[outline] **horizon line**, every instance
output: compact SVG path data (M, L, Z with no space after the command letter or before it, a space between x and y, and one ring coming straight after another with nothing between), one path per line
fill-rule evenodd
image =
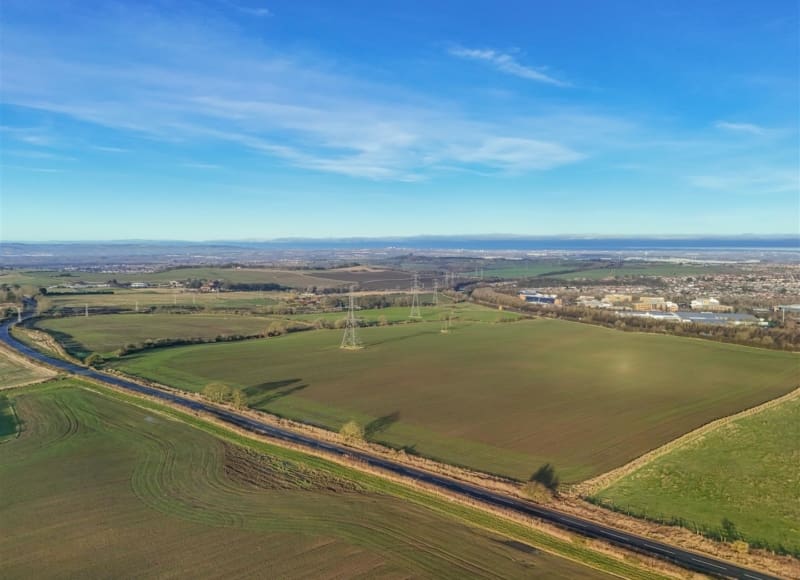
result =
M717 239L764 239L797 238L800 244L800 233L757 234L753 233L733 234L589 234L572 233L540 235L530 234L496 233L498 234L428 234L369 236L299 236L268 238L225 238L194 240L171 238L68 239L0 240L0 246L7 244L57 244L124 243L171 243L194 244L245 243L284 243L308 241L391 241L432 239L443 240L547 240L570 239L635 239L658 240Z

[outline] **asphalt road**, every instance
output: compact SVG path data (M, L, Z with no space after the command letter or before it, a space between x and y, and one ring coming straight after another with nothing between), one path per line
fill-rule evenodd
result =
M589 521L510 496L483 488L477 485L460 481L357 451L351 448L319 440L246 417L235 412L170 392L104 373L45 355L14 339L10 334L11 321L0 326L0 341L24 355L71 374L90 378L111 385L166 401L194 411L202 411L230 424L261 435L337 455L356 459L374 467L417 480L465 497L543 520L588 537L602 539L616 545L671 562L685 568L717 577L753 580L774 580L775 577L706 556Z

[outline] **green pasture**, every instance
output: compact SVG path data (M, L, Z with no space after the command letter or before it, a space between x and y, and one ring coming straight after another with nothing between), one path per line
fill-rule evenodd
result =
M692 529L720 532L722 518L730 519L741 538L754 545L775 551L800 555L800 397L777 406L732 422L685 447L677 449L649 463L597 494L596 499L628 512L660 521L674 521Z
M522 317L518 314L511 312L488 308L483 306L469 303L452 303L442 298L440 306L420 306L421 321L441 321L451 316L453 322L490 322L513 321ZM397 323L412 320L409 316L410 306L393 306L388 308L358 310L354 313L357 319L367 322L376 322L384 320L388 323ZM293 315L288 318L312 322L319 319L334 321L343 319L348 315L345 310L336 312L316 313ZM430 302L430 297L423 297L422 303Z
M157 289L128 290L124 289L114 289L113 293L96 292L85 294L51 294L37 298L38 310L43 313L56 312L65 309L83 311L88 304L90 315L106 308L124 309L129 311L144 310L153 307L172 307L211 310L239 309L246 310L256 310L274 305L287 297L286 293L260 292L231 292L211 293L189 292L181 290Z
M138 344L150 340L165 338L177 338L184 339L193 338L212 339L218 336L249 335L265 333L272 319L259 317L215 314L116 314L84 317L80 316L48 319L37 321L36 328L47 331L53 335L75 356L84 357L94 351L107 356L127 344Z
M154 272L132 272L120 273L42 270L11 270L0 273L0 283L15 284L28 287L47 287L59 284L74 284L79 282L94 283L104 283L114 279L121 283L142 282L160 284L190 279L221 280L233 283L266 284L278 284L283 286L302 289L311 286L326 288L342 285L343 281L327 277L318 277L313 270L285 270L265 268L240 268L193 267L189 268L177 268Z

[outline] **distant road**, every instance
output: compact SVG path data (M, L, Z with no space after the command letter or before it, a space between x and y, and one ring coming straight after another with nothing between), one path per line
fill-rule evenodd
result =
M111 375L52 357L34 350L11 336L10 329L16 322L6 322L0 328L0 341L24 355L79 377L87 377L106 384L166 401L191 410L207 413L222 421L254 433L340 456L359 460L371 466L432 485L452 493L493 506L543 520L588 537L602 539L610 543L668 561L687 569L722 578L736 578L746 580L775 580L775 577L720 560L602 525L478 486L371 455L354 449L274 426L204 402Z

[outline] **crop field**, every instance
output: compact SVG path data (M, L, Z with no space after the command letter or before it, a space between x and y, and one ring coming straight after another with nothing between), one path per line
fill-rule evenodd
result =
M443 298L441 306L421 306L420 311L422 320L429 321L440 321L451 315L454 324L460 322L495 322L516 320L522 317L514 312L502 311L468 303L445 303ZM354 313L357 319L372 322L384 319L389 323L405 322L409 320L410 306L393 306L387 308L358 310ZM337 321L346 317L346 311L330 312L295 315L288 317L297 320L312 321L320 319ZM426 297L421 297L422 301L426 301Z
M590 266L584 262L574 262L558 263L539 263L533 262L516 265L506 265L486 269L483 275L488 276L507 278L523 278L540 277L559 278L567 280L587 279L592 280L607 278L616 278L650 276L698 276L725 271L725 266L705 266L686 264L626 264L618 268Z
M13 284L29 287L47 287L60 284L72 284L80 282L93 283L104 283L114 279L121 283L137 282L160 283L165 284L173 280L184 280L192 278L210 280L222 280L232 283L248 283L275 284L295 288L305 288L311 286L322 288L339 286L346 282L330 277L320 277L315 275L318 271L304 270L284 270L264 268L229 268L198 267L194 268L180 268L148 273L116 273L69 271L21 270L6 271L0 275L0 283Z
M26 363L8 352L4 348L0 348L0 389L11 387L27 383L50 376L53 373Z
M631 513L663 521L677 521L689 528L721 532L721 519L725 517L732 522L741 538L753 545L800 556L800 436L800 398L794 398L777 406L734 421L706 435L702 439L654 460L596 495L596 499Z
M470 525L421 504L375 489L372 479L301 454L262 445L263 452L237 446L161 414L61 381L14 395L24 427L21 437L0 445L0 519L3 523L0 551L4 578L91 577L163 576L165 570L178 570L186 577L357 578L451 577L606 578L602 573Z
M582 266L573 262L556 263L550 262L543 263L531 262L524 262L517 265L511 265L505 264L485 269L484 276L489 277L514 278L526 278L546 275L550 275L567 270L573 270Z
M177 291L165 289L131 290L121 290L115 289L113 293L105 293L97 292L85 294L52 294L38 298L39 312L56 311L64 309L83 311L88 304L90 313L107 308L123 309L133 311L150 307L169 306L200 308L208 310L241 309L255 310L276 304L285 297L285 293L262 292L238 292L204 293Z
M650 265L632 265L619 268L597 268L581 270L560 275L557 277L569 280L586 279L592 280L608 278L641 277L648 276L661 276L684 276L691 277L723 272L730 269L723 266L706 266L683 264L654 264Z
M230 315L186 314L121 314L84 317L74 317L46 319L38 321L36 327L54 334L70 353L81 358L93 352L107 355L127 344L134 344L161 338L195 338L212 339L218 336L249 335L264 333L271 320L266 318Z
M408 288L413 280L413 272L400 270L365 268L348 268L314 272L315 275L326 279L340 281L349 284L358 284L360 288L367 290L402 289Z
M73 356L84 358L93 352L108 355L128 344L138 344L148 340L167 338L187 338L212 339L218 336L244 335L249 336L265 332L271 322L282 319L309 322L320 320L338 321L345 318L346 311L311 314L263 317L216 314L173 314L167 313L129 314L106 314L86 317L80 316L41 319L36 324L36 328L50 332ZM421 307L422 320L438 321L450 316L453 325L465 322L490 322L511 321L520 318L518 314L466 303L443 305L439 307ZM381 309L368 309L356 312L360 320L372 322L384 320L388 323L409 322L409 307L389 307Z
M628 333L576 323L542 319L503 324L459 323L450 334L440 334L440 323L423 323L360 329L365 348L359 351L340 351L341 332L320 330L255 341L181 347L131 355L113 364L121 370L183 389L199 390L210 381L222 381L243 390L251 407L336 429L351 418L364 424L369 438L445 461L522 479L543 463L553 462L566 482L576 482L610 470L709 421L748 408L790 391L799 381L797 359L793 354L662 335Z

